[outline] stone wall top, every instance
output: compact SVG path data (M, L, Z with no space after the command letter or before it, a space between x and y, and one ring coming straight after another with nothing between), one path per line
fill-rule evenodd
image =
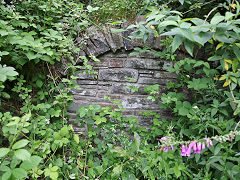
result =
M106 25L102 27L101 28L101 29L95 26L91 26L86 29L86 34L76 39L77 45L79 47L81 47L82 51L85 55L91 55L96 56L96 57L105 53L111 50L111 51L115 53L116 51L121 49L123 48L126 50L131 50L136 47L145 46L147 46L153 49L161 49L161 41L159 37L155 37L152 33L144 43L142 40L138 39L131 40L129 36L133 33L134 29L127 29L127 27L132 24L129 22L125 22L121 24L114 26ZM144 21L144 17L142 16L137 16L136 21L137 22ZM112 28L117 29L123 29L126 31L115 33L117 32L113 32ZM87 37L87 39L83 38L81 37Z

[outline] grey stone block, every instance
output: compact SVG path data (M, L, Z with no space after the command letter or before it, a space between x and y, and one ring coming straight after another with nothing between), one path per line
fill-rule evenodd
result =
M138 71L133 69L128 69L116 68L114 69L100 69L99 72L99 80L106 81L114 81L127 82L129 77L130 78L133 79L133 82L136 82L138 77Z
M169 61L156 60L150 59L133 58L129 59L126 60L125 67L130 68L141 69L158 70L163 70L163 67L166 66L173 66L173 63Z

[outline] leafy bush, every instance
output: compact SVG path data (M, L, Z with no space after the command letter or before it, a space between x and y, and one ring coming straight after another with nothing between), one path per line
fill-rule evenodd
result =
M0 19L0 98L1 102L0 123L0 179L126 179L239 179L240 175L239 158L240 137L239 126L239 59L239 11L240 7L237 1L201 1L173 0L168 2L160 1L138 1L146 5L141 10L137 1L127 1L127 6L119 6L124 1L104 1L104 5L99 8L87 6L77 1L27 1L23 1L1 4ZM142 116L151 117L152 125L147 128L139 126L137 117L124 117L122 113L123 109L119 101L112 101L119 108L105 107L94 105L84 106L78 109L75 123L81 124L87 131L77 135L70 124L71 117L67 111L73 101L72 90L80 88L76 85L76 77L70 74L61 78L53 65L63 57L69 59L69 64L68 70L74 74L78 68L87 69L90 74L92 69L88 62L87 57L80 57L84 62L82 67L70 64L76 49L72 40L90 24L86 19L93 16L97 22L98 17L117 15L111 18L124 18L130 14L136 14L137 10L145 13L147 9L146 22L135 25L138 29L134 37L146 40L150 34L154 33L156 37L164 36L163 45L165 50L157 55L163 58L174 61L174 66L165 69L178 75L177 82L171 82L167 84L168 91L159 95L159 84L143 88L149 95L148 99L161 102L161 108L172 114L173 118L169 120L161 118L161 114L149 111L142 112ZM202 20L196 13L199 6L206 7L202 13L207 16ZM146 46L143 50L139 49L136 53L149 50ZM184 13L189 6L192 6L190 12ZM134 87L129 87L134 93L138 89ZM102 2L92 1L92 6ZM183 56L175 56L174 51ZM180 6L179 10L175 11L176 6ZM158 7L146 7L149 5ZM119 7L119 11L114 11Z

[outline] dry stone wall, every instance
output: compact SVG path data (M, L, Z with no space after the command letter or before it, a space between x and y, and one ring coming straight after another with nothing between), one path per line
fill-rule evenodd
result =
M143 90L146 85L160 84L160 92L165 91L165 86L167 82L172 81L176 78L175 74L165 71L163 67L166 66L173 66L172 62L154 57L154 53L143 53L136 56L129 56L133 49L133 48L138 46L139 44L127 40L128 36L132 33L132 30L128 30L117 34L111 33L109 27L105 26L102 31L94 27L87 28L88 39L84 41L80 38L77 39L79 46L84 47L79 54L88 56L95 55L101 62L89 62L93 67L96 74L88 74L85 72L78 74L79 79L77 82L83 90L74 90L74 105L68 110L74 114L77 109L84 105L95 104L103 106L110 106L114 107L117 106L113 104L107 99L103 97L107 96L114 100L120 100L122 106L127 110L123 113L127 116L139 116L138 112L146 110L160 111L163 117L168 117L167 113L159 110L159 103L147 99L147 94ZM161 50L160 45L161 41L157 38L151 37L144 43L154 49ZM139 88L139 91L132 93L130 89L126 88L126 86L133 86ZM146 120L141 123L144 125L149 125L150 121ZM125 23L119 28L126 28L130 23Z

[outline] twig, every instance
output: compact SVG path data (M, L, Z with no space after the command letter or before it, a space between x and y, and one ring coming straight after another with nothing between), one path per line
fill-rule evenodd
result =
M219 6L218 6L214 8L209 12L204 21L204 25L206 23L207 19L211 14L212 12L216 10Z
M235 134L240 123L240 120L235 127L233 132L232 133L230 141L232 142L235 136Z
M48 62L46 62L47 66L48 69L52 79L54 83L55 87L57 87L57 85L53 75L49 67ZM57 91L61 94L62 94L60 90Z

